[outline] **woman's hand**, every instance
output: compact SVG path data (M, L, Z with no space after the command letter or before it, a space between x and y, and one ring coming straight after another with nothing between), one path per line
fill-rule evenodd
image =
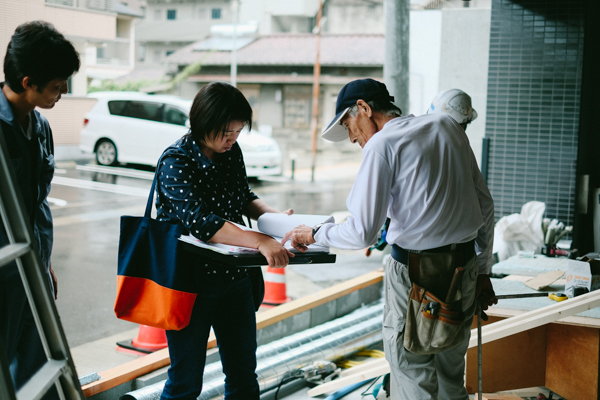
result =
M284 214L291 215L294 213L294 210L290 208L291 209L286 210L280 213Z
M295 255L289 251L273 238L265 236L259 243L257 248L260 252L267 260L268 265L272 268L283 268L289 264L289 258Z

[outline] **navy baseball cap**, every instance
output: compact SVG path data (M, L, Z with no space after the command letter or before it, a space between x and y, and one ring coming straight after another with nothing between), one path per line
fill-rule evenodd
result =
M349 138L348 133L344 127L340 123L341 119L345 116L349 109L360 99L366 102L378 100L393 102L394 98L390 95L386 87L383 83L370 79L363 79L353 81L345 85L341 90L338 96L336 106L336 116L326 129L322 133L322 137L327 140L337 142L342 141Z

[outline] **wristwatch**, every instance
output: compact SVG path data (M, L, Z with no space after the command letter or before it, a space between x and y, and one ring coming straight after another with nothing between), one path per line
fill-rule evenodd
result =
M315 225L312 229L312 236L313 240L315 240L315 236L317 232L321 227L324 224L322 223Z

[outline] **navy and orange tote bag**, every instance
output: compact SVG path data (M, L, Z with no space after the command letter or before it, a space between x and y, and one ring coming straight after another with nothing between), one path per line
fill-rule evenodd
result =
M197 294L193 292L195 283L192 256L181 249L178 238L182 235L182 225L151 219L151 213L154 191L157 181L155 176L144 217L122 216L121 220L118 259L117 293L114 310L118 318L145 325L168 330L180 330L188 325Z

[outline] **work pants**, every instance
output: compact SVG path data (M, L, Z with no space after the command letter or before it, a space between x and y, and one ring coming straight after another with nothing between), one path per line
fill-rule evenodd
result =
M464 385L465 357L470 337L471 324L475 306L475 292L478 272L476 262L476 257L472 257L463 267L465 271L462 283L462 298L463 310L466 316L464 340L459 346L443 352L432 355L418 355L410 352L404 348L403 343L408 301L411 287L407 265L401 263L390 257L385 267L385 299L383 329L383 338L385 354L390 366L390 387L392 400L468 400L468 395Z
M7 362L9 363L11 376L16 390L20 389L44 364L47 360L35 323L16 264L14 263L0 269L0 343L6 355ZM58 399L58 394L55 388L51 388L44 396L43 400ZM50 288L52 297L52 289Z
M259 388L256 372L256 321L251 282L248 276L233 280L227 275L210 275L202 278L189 325L180 331L168 330L167 336L171 365L168 371L168 378L160 400L175 399L195 400L200 394L205 363L208 337L212 326L216 337L225 377L225 399L230 400L242 399L246 400L259 399Z

